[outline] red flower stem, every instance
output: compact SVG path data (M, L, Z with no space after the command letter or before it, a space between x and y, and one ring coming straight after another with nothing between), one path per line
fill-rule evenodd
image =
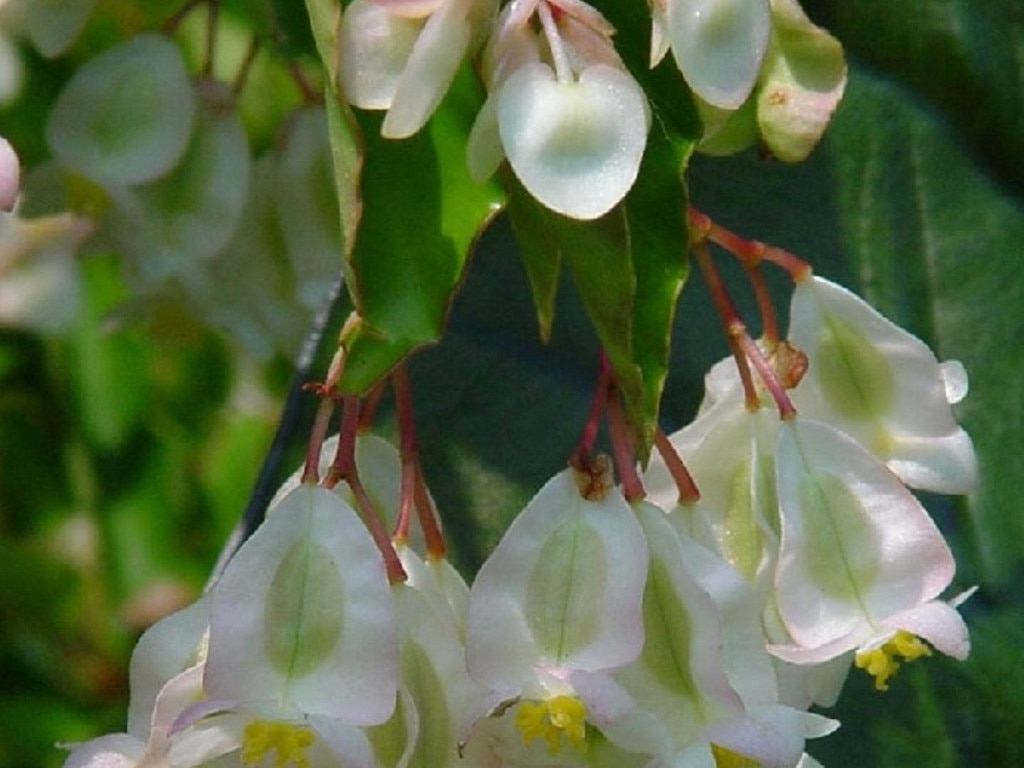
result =
M617 388L609 384L607 400L608 420L614 459L626 500L632 502L641 500L647 495L638 474L636 456L631 430L623 409Z
M694 244L693 249L716 309L722 320L730 348L735 359L745 396L745 402L748 409L756 410L761 406L740 338L747 335L745 325L742 321L714 263L709 248L704 240Z
M323 484L324 488L332 488L340 481L346 482L352 492L357 510L379 550L384 561L390 584L406 580L406 575L376 507L366 491L359 477L355 456L360 413L360 404L358 396L346 394L343 398L344 407L338 449L328 475Z
M690 227L695 236L690 239L697 241L709 240L720 246L738 258L746 268L756 267L763 261L768 261L786 270L795 282L800 282L810 276L811 268L808 263L791 253L775 246L769 246L759 241L744 238L716 223L704 213L691 206L688 211Z
M655 434L655 445L666 464L670 474L677 485L679 504L692 504L698 502L701 494L692 476L676 450L663 430L659 428Z
M407 575L390 538L373 503L362 484L357 472L353 471L345 480L353 493L360 516L367 527L384 560L389 583L393 584L406 581Z
M416 466L415 485L414 491L419 523L424 536L427 558L437 560L443 559L447 554L447 547L437 513L429 494L422 471L421 466L417 460Z
M319 479L319 470L320 460L323 443L326 438L335 405L334 397L320 392L322 398L316 414L307 447L305 462L301 479L303 483L317 483ZM319 385L307 385L307 389L312 388L319 389Z
M360 414L359 432L366 432L370 430L379 405L383 398L386 391L388 381L385 379L373 386L364 398Z
M340 481L356 473L355 451L359 420L360 405L358 396L346 395L342 397L343 407L342 422L339 434L339 440L333 461L322 484L327 488L332 488Z
M602 416L606 410L612 373L609 358L603 349L600 354L599 373L592 404L578 444L570 458L569 465L577 467L583 467L588 465L593 454Z
M392 376L400 435L401 479L401 490L398 519L394 536L396 541L405 542L408 538L413 509L415 509L421 530L424 536L427 557L440 559L446 556L447 550L440 523L425 482L420 461L411 391L407 367L403 362L397 367Z
M413 510L415 506L418 448L411 396L411 390L406 367L403 363L396 368L392 375L400 440L401 481L400 488L399 509L394 536L397 541L404 542L408 540Z
M748 359L752 362L764 384L775 401L782 419L787 420L795 416L797 412L774 368L764 355L760 348L746 332L737 339Z
M768 349L774 349L779 341L779 333L777 315L762 271L759 266L745 268L751 282L762 319L762 339Z

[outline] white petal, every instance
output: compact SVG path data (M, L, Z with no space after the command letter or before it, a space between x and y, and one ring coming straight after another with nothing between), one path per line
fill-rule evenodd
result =
M513 169L523 184L540 202L559 213L578 219L594 219L606 213L624 197L636 179L648 130L646 99L642 90L627 73L609 66L597 65L587 68L576 83L557 83L553 70L545 64L532 64L519 68L502 86L499 98L499 126L502 142Z
M498 99L496 93L490 93L475 119L467 143L467 165L471 178L478 183L483 183L495 173L505 157L500 135L498 121Z
M688 84L700 97L715 106L732 109L738 108L747 98L756 81L770 38L771 20L768 0L669 0L667 11L668 30L676 62Z
M145 749L145 743L125 734L114 734L100 737L91 741L67 746L72 750L64 764L64 768L136 768Z
M468 50L472 31L467 15L471 8L471 0L448 0L427 22L415 43L396 86L395 93L381 129L382 135L387 138L405 138L414 134L422 127L443 98Z
M354 511L332 492L306 484L289 493L229 563L213 592L206 690L212 699L267 700L311 714L324 714L357 726L383 722L393 711L397 686L397 638L393 602L380 553Z
M376 5L395 15L407 18L424 18L436 12L448 0L370 0Z
M921 504L892 473L853 440L829 426L801 418L786 425L780 434L776 457L777 490L782 528L782 537L776 577L776 594L780 614L795 642L814 649L932 600L950 583L956 568L949 547Z
M341 87L347 99L356 106L365 109L386 109L390 106L403 71L423 26L423 21L403 18L389 12L370 0L354 0L344 11L339 33L339 54L338 71Z
M535 667L571 670L601 670L623 665L637 656L643 641L640 604L646 572L647 550L640 526L620 493L611 489L600 502L582 499L572 470L565 470L546 484L514 521L479 572L471 589L467 621L467 662L474 677L495 691L518 691L535 676Z
M957 360L950 360L940 363L940 372L945 389L947 401L952 405L960 402L968 394L969 382L967 371L961 362Z
M885 625L895 630L904 630L925 639L939 651L958 660L963 660L968 657L970 650L969 632L964 620L952 605L940 600L935 600L904 613L895 616L886 621Z

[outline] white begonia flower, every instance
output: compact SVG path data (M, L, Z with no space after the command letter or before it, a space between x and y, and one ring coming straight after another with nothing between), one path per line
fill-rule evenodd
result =
M599 218L622 200L637 178L650 122L649 108L643 90L627 71L610 40L614 29L593 8L577 0L521 0L505 7L484 59L490 94L474 125L466 153L471 174L481 182L492 174L505 156L524 187L544 205L563 215L583 220ZM535 14L542 30L534 33L530 25Z
M241 749L242 762L255 765L274 752L278 761L353 766L373 765L372 750L360 727L384 723L394 711L399 677L398 641L394 603L380 552L355 512L338 496L322 488L303 484L279 500L263 524L232 558L212 591L210 640L203 686L210 700L194 710L184 721L189 728L219 732Z
M490 701L497 706L490 716L481 717L468 740L497 738L494 730L506 730L508 738L500 739L501 758L514 764L571 764L587 750L589 713L605 704L599 694L596 701L575 690L576 676L600 677L638 657L644 642L641 603L648 559L643 533L629 505L607 477L595 478L571 469L558 474L541 489L511 525L477 575L470 592L466 637L467 664L473 677L488 689ZM508 726L513 723L518 736Z
M952 553L928 513L898 478L856 441L831 426L800 417L782 427L776 453L776 482L782 533L776 578L777 611L794 643L770 649L780 658L796 663L820 663L856 650L859 667L872 663L880 674L891 673L894 654L910 659L929 652L918 636L945 654L961 660L969 653L968 629L953 606L936 598L950 585L955 569Z
M388 110L381 131L385 138L405 138L418 132L433 113L451 84L460 65L471 55L481 39L481 31L497 11L497 0L355 0L344 12L339 34L339 81L347 99L358 108Z
M599 725L610 740L626 749L649 752L659 765L688 766L745 765L792 767L801 759L805 738L824 735L837 727L834 721L780 705L771 664L760 633L758 601L740 576L711 553L677 532L664 512L647 502L633 505L645 532L650 550L650 564L643 602L646 642L639 659L614 673L614 677L640 706L632 715Z
M769 0L665 0L664 13L658 8L653 15L655 33L652 37L651 62L656 64L664 54L666 36L680 71L691 89L701 98L713 106L735 110L747 99L756 83L769 42L772 24Z
M964 396L967 387L964 369L956 363L941 365L924 342L894 324L850 291L820 277L814 276L797 284L791 304L789 338L806 353L810 363L808 373L791 395L796 408L806 417L831 424L865 445L911 488L954 494L970 493L977 481L976 458L971 440L955 420L951 405Z

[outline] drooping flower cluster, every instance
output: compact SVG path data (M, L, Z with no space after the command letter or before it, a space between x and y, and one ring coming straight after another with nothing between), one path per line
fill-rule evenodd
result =
M387 110L381 130L386 138L406 138L421 129L441 101L461 64L484 42L481 70L489 96L475 121L466 152L471 175L480 182L490 177L505 159L521 183L544 205L571 218L599 218L622 200L637 179L651 121L646 95L613 46L614 27L600 12L582 0L512 0L498 13L496 0L356 0L345 9L340 29L339 79L345 96L358 108ZM803 160L820 138L844 90L846 71L841 45L807 19L796 0L651 0L653 68L671 48L676 63L697 102L704 122L704 148L713 153L736 152L762 139L770 152L787 161Z
M851 664L868 672L882 691L901 665L937 651L962 659L970 649L966 626L955 608L962 598L940 599L955 573L952 555L936 525L908 487L959 493L970 491L976 473L971 442L955 421L950 407L967 392L962 367L937 361L928 348L843 288L810 275L794 291L789 342L770 350L777 368L797 372L788 385L800 414L784 420L746 400L740 376L728 360L711 369L703 412L671 439L703 493L679 502L667 465L655 461L645 477L651 501L628 500L613 482L609 462L598 456L556 474L521 512L468 588L444 558L399 534L391 543L406 578L395 577L344 485L330 490L294 477L279 491L261 528L237 551L205 598L158 624L140 639L131 668L132 697L127 732L72 746L67 768L110 766L473 766L814 766L804 744L839 725L807 708L834 703ZM377 508L400 508L407 459L378 438L363 435L356 455ZM797 343L808 357L793 364Z
M786 699L796 706L833 703L852 661L872 675L881 690L902 663L930 654L932 648L963 660L969 651L967 628L955 608L963 598L939 599L954 577L954 558L940 531L911 489L961 494L971 491L976 481L975 455L970 439L954 419L952 406L967 393L966 375L958 362L940 363L920 340L898 327L847 290L814 275L799 281L792 300L789 344L774 349L777 364L796 347L806 355L806 373L789 393L799 415L784 421L764 409L751 410L731 359L717 365L708 376L705 402L698 419L670 438L704 494L698 502L678 503L665 466L653 466L646 486L682 528L741 572L760 599L765 636L787 688Z

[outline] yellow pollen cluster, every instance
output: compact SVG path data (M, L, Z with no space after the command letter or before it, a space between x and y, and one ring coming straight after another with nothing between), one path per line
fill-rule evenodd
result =
M560 752L565 742L582 751L586 745L586 706L577 697L562 695L541 701L526 701L521 704L516 714L515 723L521 734L524 742L527 746L540 737L547 742L549 754Z
M889 679L898 671L900 664L895 657L899 657L908 662L924 656L931 656L931 650L921 639L904 630L899 630L892 638L879 647L856 655L855 662L857 667L865 670L874 677L876 690L887 690Z
M711 744L711 749L715 762L716 768L758 768L759 762L721 746L716 744Z
M315 741L315 735L309 727L287 723L261 720L257 720L248 724L244 730L241 760L245 765L252 766L261 764L270 752L276 752L273 768L309 768L309 760L305 752Z

